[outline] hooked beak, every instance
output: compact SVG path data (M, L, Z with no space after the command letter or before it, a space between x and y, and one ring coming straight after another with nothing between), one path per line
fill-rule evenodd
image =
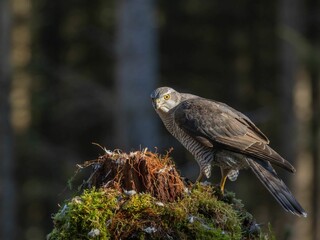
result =
M157 111L160 107L160 99L158 98L152 98L152 104L153 106Z

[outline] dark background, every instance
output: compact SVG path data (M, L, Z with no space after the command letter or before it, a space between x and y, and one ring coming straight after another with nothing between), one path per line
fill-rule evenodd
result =
M245 0L232 1L186 0L164 1L140 0L97 1L79 0L62 1L26 0L1 0L0 6L0 208L1 239L43 239L52 228L51 215L56 212L61 204L75 192L66 187L78 164L101 155L103 151L90 143L95 142L111 150L118 148L128 151L138 150L145 147L162 153L174 146L173 156L182 175L194 180L198 174L198 167L192 157L165 129L151 106L149 95L154 88L166 85L183 92L187 92L224 102L248 115L271 140L271 146L294 165L298 171L294 176L279 169L279 173L308 213L308 218L304 219L286 213L249 171L242 171L236 183L228 182L226 188L235 192L264 228L270 223L278 239L320 239L319 208L319 139L320 1L312 0L271 0L267 1ZM215 169L212 181L218 183L220 179L220 172ZM74 187L84 177L88 177L89 172L84 172L77 180Z

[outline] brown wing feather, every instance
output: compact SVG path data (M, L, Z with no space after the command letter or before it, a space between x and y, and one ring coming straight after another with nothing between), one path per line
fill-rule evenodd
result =
M286 169L291 172L295 172L294 167L289 162L284 159L270 147L268 146L269 140L251 121L248 117L228 106L224 104L201 98L197 98L193 99L187 100L178 105L175 110L175 120L179 127L188 133L196 139L203 138L211 142L213 146L220 144L224 148L266 161L270 161L270 162Z

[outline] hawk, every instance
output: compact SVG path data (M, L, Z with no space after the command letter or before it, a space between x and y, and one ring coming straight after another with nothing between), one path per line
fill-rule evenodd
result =
M180 93L173 89L168 87L160 87L152 92L151 96L153 107L160 117L168 131L192 154L199 165L200 169L200 174L196 181L200 181L204 176L209 178L211 174L211 166L220 166L222 178L221 176L220 188L223 193L225 184L227 178L234 181L237 177L240 169L246 168L250 168L267 189L285 210L299 216L307 216L305 211L298 202L285 184L278 176L271 163L285 169L293 174L296 170L292 165L269 146L269 140L261 131L250 119L240 112L223 103L207 99L194 95L186 93Z

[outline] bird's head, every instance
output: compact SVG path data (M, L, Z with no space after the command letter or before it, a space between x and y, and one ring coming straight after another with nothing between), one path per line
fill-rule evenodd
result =
M181 100L181 96L180 93L171 88L167 87L161 87L156 89L151 93L150 98L151 96L153 106L155 110L164 112L168 112L179 104Z

